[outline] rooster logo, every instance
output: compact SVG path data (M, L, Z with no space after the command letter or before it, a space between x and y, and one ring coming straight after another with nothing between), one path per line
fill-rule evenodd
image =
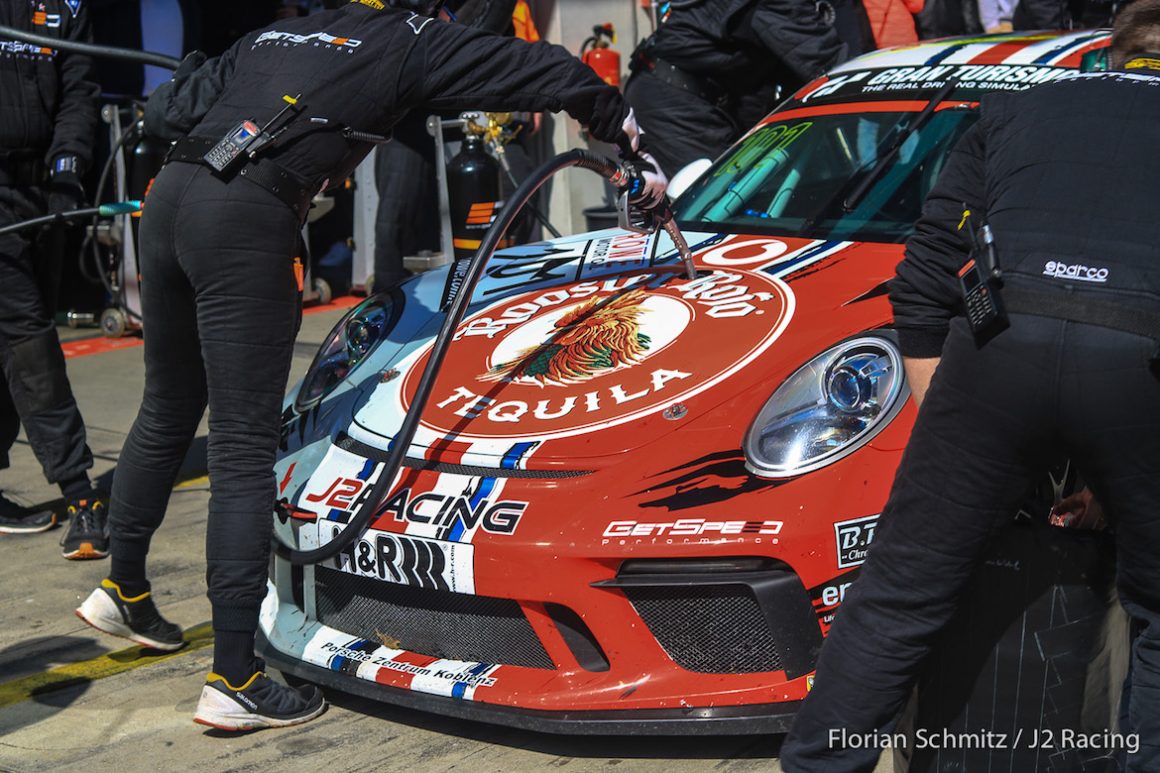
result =
M523 351L514 360L496 365L479 378L485 382L510 382L519 379L530 379L541 384L574 384L590 380L602 371L639 363L648 353L652 341L640 328L640 316L648 310L642 306L646 294L640 289L635 289L625 294L608 299L591 298L565 313L555 324L553 333L547 342Z

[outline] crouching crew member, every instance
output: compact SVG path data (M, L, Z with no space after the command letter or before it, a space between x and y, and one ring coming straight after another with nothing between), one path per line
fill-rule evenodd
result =
M94 460L87 444L85 427L73 396L55 326L56 299L64 254L64 234L59 228L44 234L26 231L0 236L0 470L8 467L8 456L22 426L48 481L60 485L72 521L61 541L63 557L73 560L103 558L109 549L104 507L87 476ZM0 227L56 212L78 209L85 199L81 176L91 160L98 119L99 92L89 57L16 41L0 41ZM0 2L0 24L69 41L89 41L88 3L48 0L42 3ZM0 495L0 534L45 531L57 523L54 511L30 511Z
M978 123L963 136L931 194L890 290L909 381L921 409L862 575L849 592L820 654L816 679L782 751L786 771L872 771L879 757L881 733L890 731L939 632L948 623L989 538L1012 517L1025 493L1059 451L1066 452L1085 475L1116 531L1120 599L1140 630L1132 651L1128 731L1139 733L1139 753L1127 755L1128 771L1156 770L1160 749L1160 518L1160 439L1158 345L1160 338L1160 191L1160 153L1160 0L1138 0L1123 10L1113 29L1110 72L1086 74L1023 92L986 96ZM984 219L993 233L993 250L982 225ZM971 231L984 231L976 244Z
M632 75L624 91L645 131L665 138L664 146L651 148L669 177L696 159L717 157L771 110L782 90L791 91L847 59L847 47L813 0L685 0L669 3L658 28L633 54Z
M160 616L150 596L145 562L152 536L160 524L180 465L208 402L209 413L208 461L211 490L207 539L207 579L215 637L213 670L203 690L194 721L225 729L253 729L305 722L321 713L325 702L316 687L289 689L268 678L253 651L260 605L265 594L275 492L274 466L282 401L300 317L301 266L296 259L300 228L315 193L348 177L376 141L410 110L566 111L598 137L633 155L639 140L636 124L621 96L561 47L506 38L430 18L442 3L357 0L340 8L277 24L247 35L218 59L186 61L169 83L157 89L146 107L146 128L152 135L177 141L148 198L141 226L146 382L143 404L120 458L111 499L112 563L110 575L77 612L94 627L164 650L182 647L182 632ZM663 197L664 179L651 173L642 199L654 204ZM237 148L255 149L251 143L265 143L253 161Z

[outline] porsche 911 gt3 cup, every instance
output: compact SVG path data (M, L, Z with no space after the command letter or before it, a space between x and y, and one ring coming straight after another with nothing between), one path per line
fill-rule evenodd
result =
M835 611L867 555L915 414L893 334L885 286L948 152L977 117L978 100L988 91L1022 89L1072 76L1084 55L1107 45L1106 32L958 38L873 53L847 63L803 88L711 166L676 202L677 217L695 253L698 277L657 269L678 260L669 238L608 230L505 250L491 260L450 350L402 468L382 501L370 501L393 438L410 407L440 323L445 272L428 273L360 304L339 324L287 402L277 477L282 504L274 525L280 539L305 551L331 543L362 508L375 508L371 526L335 559L303 568L275 559L261 621L263 655L284 672L341 690L429 711L542 730L580 733L781 732L810 688L817 653ZM937 95L928 122L907 130Z

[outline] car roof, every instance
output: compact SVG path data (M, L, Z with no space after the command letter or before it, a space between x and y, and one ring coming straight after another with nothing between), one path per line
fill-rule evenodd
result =
M953 79L957 84L952 97L957 101L975 103L986 93L997 91L1019 91L1068 76L1079 69L1087 53L1108 47L1111 30L1099 29L1076 32L1035 32L948 38L876 51L853 59L801 88L765 121L776 120L780 113L802 107L849 105L852 109L869 102L898 103L908 101L923 103Z
M908 66L921 67L941 64L1046 65L1073 69L1079 67L1082 56L1089 51L1105 47L1109 44L1111 31L1106 29L1066 32L1048 31L952 37L874 51L851 60L830 71L831 75L858 70L892 68Z

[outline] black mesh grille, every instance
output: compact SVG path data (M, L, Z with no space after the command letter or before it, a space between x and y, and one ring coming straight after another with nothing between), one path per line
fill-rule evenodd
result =
M624 589L638 613L666 652L678 665L690 671L706 673L748 673L783 670L775 639L756 599L747 587L739 585L693 587L632 587Z
M317 612L319 621L328 626L373 641L381 641L390 646L439 658L546 669L555 668L517 602L510 600L424 589L367 579L319 566L315 571Z

